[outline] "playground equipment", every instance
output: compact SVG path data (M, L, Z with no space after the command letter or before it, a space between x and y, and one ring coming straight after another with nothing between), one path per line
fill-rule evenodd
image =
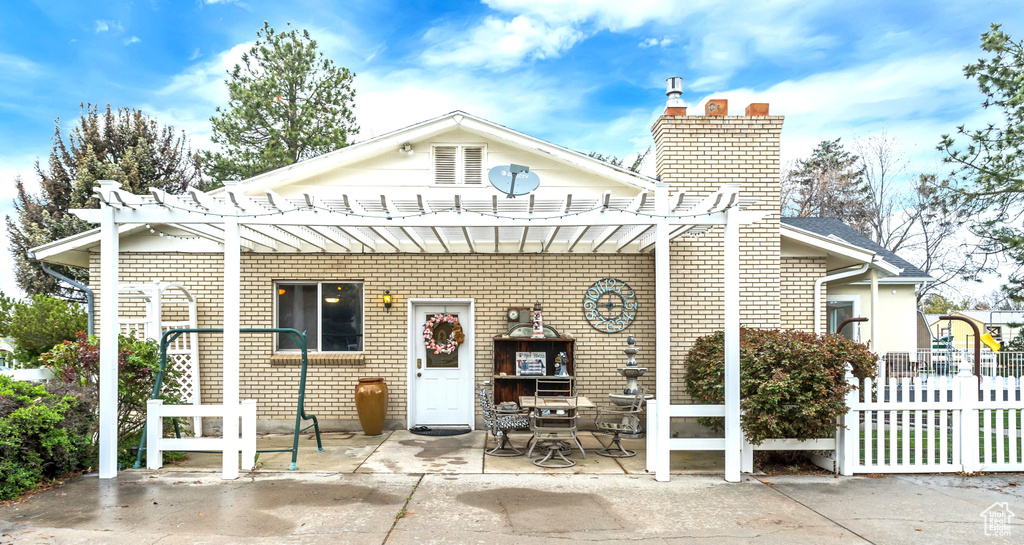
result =
M994 352L999 352L1002 346L993 338L991 334L986 333L981 336L980 340Z
M309 429L314 428L319 453L323 450L318 421L315 415L306 415L304 408L304 401L307 372L307 345L305 333L289 328L241 328L239 333L281 333L289 335L301 350L301 369L292 449L270 449L256 450L255 453L284 452L292 452L290 470L298 470L297 463L298 442L300 433ZM151 399L155 400L159 399L167 364L168 347L183 334L216 333L223 333L223 328L183 328L167 330L162 336L160 343L160 364ZM146 449L148 426L143 431L134 468L141 468L143 451ZM180 431L176 417L172 418L176 438L181 439ZM214 451L183 449L173 449L185 452L220 452ZM311 425L301 428L302 420L313 420ZM162 434L162 429L154 431Z

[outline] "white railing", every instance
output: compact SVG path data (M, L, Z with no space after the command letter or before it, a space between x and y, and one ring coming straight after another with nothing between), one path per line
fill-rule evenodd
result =
M879 363L880 379L884 377L887 382L894 379L898 382L920 376L924 378L942 376L952 377L958 374L961 368L965 368L973 373L975 356L973 349L919 349L914 352L887 352L881 355ZM980 375L986 377L1002 376L1007 377L1021 377L1024 373L1024 352L995 352L983 347L981 352Z
M211 405L164 405L162 399L150 399L147 404L147 441L146 445L147 469L161 469L163 461L163 451L220 451L222 455L222 470L224 479L233 479L238 477L238 453L241 453L242 467L248 470L255 466L256 446L256 400L243 400L239 406ZM213 417L241 419L241 437L199 437L173 438L163 437L163 419L173 417Z

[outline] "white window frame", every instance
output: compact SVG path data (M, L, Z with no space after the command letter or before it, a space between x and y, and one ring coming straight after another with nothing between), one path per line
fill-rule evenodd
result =
M482 187L487 185L487 174L488 168L487 164L488 152L486 143L459 143L431 142L430 167L430 186L439 188L459 186ZM456 179L454 184L442 184L436 183L436 176L434 168L435 147L456 147L456 156L455 160L456 168ZM480 183L467 184L465 180L465 169L464 148L481 148L481 178Z
M272 323L274 328L280 327L278 321L277 305L278 301L278 290L280 286L297 285L308 285L313 284L317 285L317 309L318 333L317 346L313 347L307 346L307 353L342 354L364 354L366 347L366 288L364 280L289 280L285 281L275 281L273 286ZM363 346L363 351L322 351L322 304L323 300L322 285L327 284L359 284L362 290L361 307ZM301 349L279 349L278 344L278 334L274 334L274 353L281 354L301 354Z
M826 298L826 331L831 333L829 325L827 322L829 316L827 310L828 303L833 302L841 303L839 302L853 302L853 317L859 317L861 312L860 305L860 295L828 295ZM863 342L863 336L861 333L861 322L854 322L855 331L855 340L858 342Z

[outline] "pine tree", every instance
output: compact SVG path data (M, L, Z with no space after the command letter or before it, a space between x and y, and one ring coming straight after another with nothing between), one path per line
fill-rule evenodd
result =
M244 179L349 145L349 136L359 133L352 108L355 91L352 86L354 74L346 68L337 66L317 50L317 43L306 30L292 29L278 34L267 22L257 34L257 41L228 74L229 105L226 109L216 108L217 115L211 118L213 129L212 141L224 147L222 152L208 154L210 175L216 181Z
M810 158L798 161L796 168L787 172L783 178L783 213L801 217L834 217L870 237L870 189L864 179L864 170L859 157L844 150L839 138L832 140L824 140L814 150Z

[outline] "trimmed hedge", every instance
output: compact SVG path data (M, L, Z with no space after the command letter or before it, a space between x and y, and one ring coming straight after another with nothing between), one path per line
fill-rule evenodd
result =
M94 464L96 452L91 440L95 421L91 402L86 391L55 381L45 387L0 376L0 500L13 499L24 491L35 487L42 481L66 473L87 468Z
M822 335L792 330L769 330L742 328L740 342L741 427L751 444L759 444L768 439L812 439L833 436L837 418L846 413L845 396L853 387L845 381L846 364L850 362L855 376L862 379L877 373L877 357L863 345L834 334ZM724 404L724 331L697 339L686 358L685 379L690 395L703 404ZM720 418L700 419L702 424L721 430L724 420Z

